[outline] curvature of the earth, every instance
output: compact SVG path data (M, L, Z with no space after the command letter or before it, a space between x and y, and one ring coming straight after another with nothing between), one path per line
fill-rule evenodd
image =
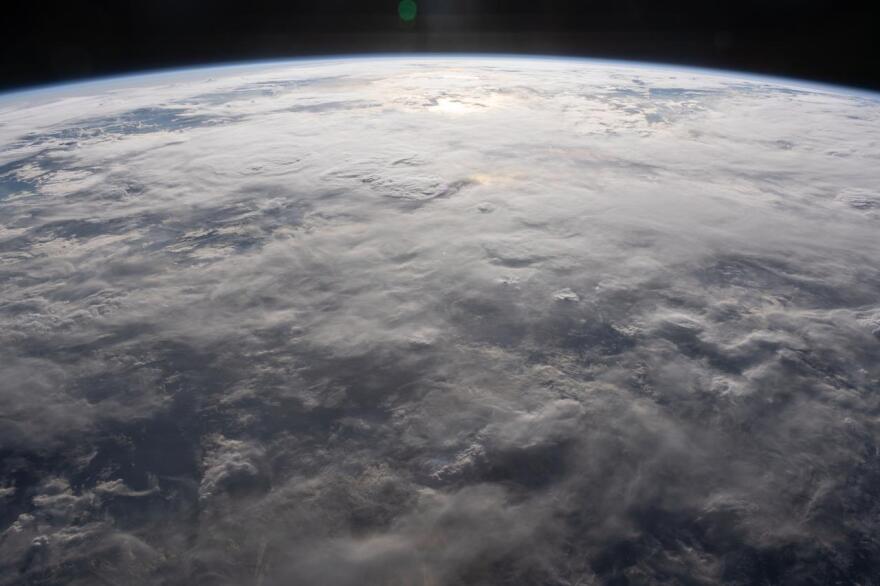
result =
M319 61L207 70L118 80L0 97L0 583L282 585L880 584L880 193L880 101L873 96L689 71L562 60L448 57Z

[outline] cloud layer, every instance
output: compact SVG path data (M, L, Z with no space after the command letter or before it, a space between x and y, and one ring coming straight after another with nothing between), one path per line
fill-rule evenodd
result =
M880 508L877 416L880 385L880 102L869 97L684 71L547 60L465 59L319 61L144 78L0 102L0 511L0 583L547 585L876 583Z

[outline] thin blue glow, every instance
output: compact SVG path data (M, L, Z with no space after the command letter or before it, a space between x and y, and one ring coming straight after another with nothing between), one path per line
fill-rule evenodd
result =
M853 87L799 79L750 73L745 71L707 68L661 62L617 60L587 57L506 53L479 53L421 52L417 53L374 53L350 55L330 55L245 61L235 61L226 63L145 70L128 73L19 88L0 93L0 101L6 101L74 91L89 90L105 85L117 88L124 81L146 82L159 78L164 82L174 81L177 77L185 77L195 73L209 75L221 72L225 74L255 69L303 64L342 62L358 60L377 60L414 62L440 60L514 60L573 62L583 65L664 71L734 79L742 81L760 82L787 87L880 100L880 92Z

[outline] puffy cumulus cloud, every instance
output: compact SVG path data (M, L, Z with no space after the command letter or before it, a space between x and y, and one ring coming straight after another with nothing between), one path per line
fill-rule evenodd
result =
M0 582L11 584L466 584L871 583L876 577L880 468L876 459L880 342L880 246L875 209L880 105L874 97L689 72L566 61L462 59L319 61L139 78L111 87L85 85L26 101L10 96L0 99L0 488Z
M257 446L240 441L228 439L221 436L207 438L206 452L202 464L201 481L199 487L199 501L206 507L211 507L212 503L226 496L234 497L244 495L253 491L264 491L268 489L269 483L261 449Z
M464 579L490 581L497 578L486 570L495 564L504 563L525 567L541 556L534 554L544 548L535 542L544 538L535 521L543 517L527 504L513 502L501 487L477 484L451 494L440 494L430 490L423 491L412 509L398 518L382 533L357 537L338 537L313 543L299 551L292 552L281 568L281 580L312 583L358 584L363 582L405 584L411 583L442 584Z
M92 490L75 490L65 478L47 478L32 490L30 513L20 513L0 536L0 567L3 571L3 584L18 584L24 577L37 583L59 583L87 584L96 580L147 583L157 567L161 554L150 545L121 527L138 506L113 507L113 500L120 498L132 499L132 503L157 495L156 489L133 491L120 480L102 482Z

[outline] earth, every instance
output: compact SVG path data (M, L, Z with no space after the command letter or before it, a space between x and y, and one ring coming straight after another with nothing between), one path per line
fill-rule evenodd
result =
M116 78L0 95L0 584L329 585L880 584L880 95L720 72L568 59L461 56L406 56L276 62Z

